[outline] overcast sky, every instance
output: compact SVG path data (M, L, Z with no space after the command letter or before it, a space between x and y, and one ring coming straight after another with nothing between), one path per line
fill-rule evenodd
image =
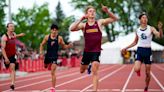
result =
M66 16L75 15L76 14L81 15L82 13L77 10L74 10L70 3L69 3L71 0L11 0L11 9L12 13L17 13L18 12L18 8L22 8L23 7L28 8L32 8L34 4L41 5L47 2L49 5L50 6L48 6L51 13L55 11L56 6L58 2L59 1L61 2L62 8L64 12L66 15ZM8 9L6 9L6 13L8 13ZM6 0L6 1L8 5L8 0Z

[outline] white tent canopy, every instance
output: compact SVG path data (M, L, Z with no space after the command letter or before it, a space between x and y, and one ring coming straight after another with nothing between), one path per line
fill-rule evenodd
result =
M120 37L115 41L110 43L111 42L107 42L102 45L102 47L103 49L108 48L116 48L123 49L124 48L133 42L135 38L135 33L131 33L126 36ZM164 46L161 45L153 41L151 43L151 49L154 51L160 51L164 50ZM137 49L137 45L133 47L128 50L136 50Z
M135 38L135 33L131 33L126 36L120 37L115 41L113 42L107 42L105 43L101 46L103 50L102 49L101 57L100 59L102 63L121 63L122 59L121 52L120 53L121 49L122 49L124 48L133 42ZM152 41L151 44L152 51L160 51L164 50L164 46L161 45ZM128 50L137 50L137 45L133 47Z

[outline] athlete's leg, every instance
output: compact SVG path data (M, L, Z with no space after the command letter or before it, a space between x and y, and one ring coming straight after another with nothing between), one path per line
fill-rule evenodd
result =
M145 64L145 72L146 76L145 81L146 84L145 91L147 91L150 81L151 76L150 73L151 68L151 64Z
M87 68L88 70L88 66L90 62L91 57L90 59L90 54L88 52L84 52L83 55L83 56L80 67L80 73L84 73Z
M99 62L95 61L93 61L92 64L92 69L93 83L93 91L96 92L97 92L98 86L98 72L99 66Z
M56 73L55 75L57 65L53 63L51 66L51 70L52 82L52 87L54 87L55 89L56 81Z
M134 64L134 71L138 74L136 75L140 76L141 65L142 65L141 61L137 60L136 60Z
M44 62L44 68L50 68L50 69L47 70L51 70L51 68L52 67L49 67L51 63L51 59L48 58L50 57L45 57Z
M11 86L10 86L12 90L14 90L15 80L15 75L16 77L15 70L15 63L10 63L10 67L11 73L10 75L11 79Z
M84 73L85 71L88 67L88 65L82 65L81 63L80 68L80 73Z

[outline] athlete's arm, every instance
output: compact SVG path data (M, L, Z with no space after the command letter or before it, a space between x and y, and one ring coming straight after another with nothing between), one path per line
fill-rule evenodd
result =
M132 47L136 45L138 43L138 39L137 32L134 40L130 45L123 49L122 50L122 51L120 52L125 53L127 49Z
M6 35L3 35L1 39L1 44L2 54L4 58L6 63L9 64L9 62L10 62L8 58L5 50L7 38Z
M111 12L110 12L106 6L102 5L102 10L109 15L109 17L104 19L101 19L99 20L100 24L105 25L106 25L113 22L117 21L119 19Z
M21 34L17 34L16 37L16 38L20 37L25 36L25 33L19 33Z
M40 54L43 54L43 49L45 44L47 43L48 39L48 35L46 35L42 41L40 45Z
M84 28L84 24L86 24L81 22L88 17L86 16L88 15L84 15L81 19L76 21L77 22L72 23L69 29L70 31L74 31L83 30Z
M151 29L153 33L156 37L161 38L163 37L163 30L162 29L163 25L160 21L158 24L159 33L154 27L151 27Z
M71 43L70 42L67 46L65 43L62 37L60 35L59 38L59 43L62 47L63 49L67 49L72 47L74 45Z

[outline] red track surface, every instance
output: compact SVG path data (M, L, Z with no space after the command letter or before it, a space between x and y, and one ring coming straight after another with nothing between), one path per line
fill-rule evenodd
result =
M133 70L133 65L128 64L126 65L112 64L114 65L102 65L100 66L99 75L99 85L98 92L143 92L144 86L145 86L145 82L144 80L145 76L144 72L145 70L144 65L142 65L141 76L139 78ZM92 90L92 76L87 74L88 73L80 74L79 71L79 67L75 67L77 68L70 68L65 70L61 70L56 72L57 80L56 88L56 92L91 92ZM15 91L18 92L49 92L49 88L51 87L51 78L49 70L44 72L27 74L29 75L22 77L17 77L16 80L16 86ZM164 64L152 64L151 79L149 90L149 92L164 92ZM4 91L2 92L10 91L9 87L10 85L10 81L11 80L8 79L4 80L0 80L0 92Z

